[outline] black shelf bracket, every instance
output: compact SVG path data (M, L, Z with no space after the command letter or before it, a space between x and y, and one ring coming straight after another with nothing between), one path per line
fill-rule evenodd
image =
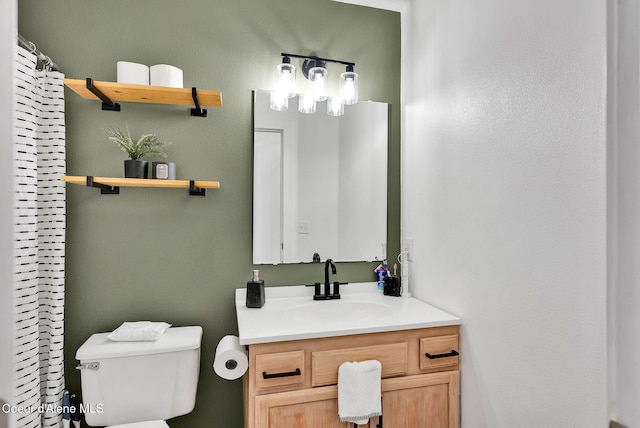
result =
M204 188L199 188L195 186L195 181L190 179L189 184L189 194L193 196L206 196L206 189Z
M191 116L202 117L207 117L207 109L202 109L198 98L197 91L196 87L192 87L192 97L194 102L195 108L191 108Z
M117 186L110 186L100 183L95 182L93 176L87 176L86 179L86 186L89 187L99 188L101 190L101 194L119 194L119 187Z
M99 98L102 102L102 110L109 111L121 111L121 107L119 103L115 103L100 91L93 83L93 78L86 78L86 88Z

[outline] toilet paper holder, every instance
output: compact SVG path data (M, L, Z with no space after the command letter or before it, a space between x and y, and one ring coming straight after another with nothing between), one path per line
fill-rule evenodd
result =
M240 345L238 336L226 335L219 342L217 346L213 363L214 372L220 377L227 380L234 380L238 379L244 375L248 368L248 356L246 346Z

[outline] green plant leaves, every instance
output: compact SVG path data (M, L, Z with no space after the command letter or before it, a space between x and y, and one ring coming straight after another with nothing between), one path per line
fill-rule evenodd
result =
M108 139L117 144L123 152L127 153L131 160L139 160L143 158L168 158L163 148L170 143L158 140L156 134L143 134L135 143L131 137L129 130L127 125L126 133L117 128L111 127L106 131L109 135Z

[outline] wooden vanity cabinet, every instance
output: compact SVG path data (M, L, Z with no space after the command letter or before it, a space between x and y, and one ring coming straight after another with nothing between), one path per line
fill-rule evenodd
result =
M339 364L349 361L379 360L382 364L382 401L383 405L382 428L459 428L459 326L447 326L430 328L249 345L249 369L244 378L244 400L245 428L314 428L353 427L353 423L341 423L338 416L337 395L337 375ZM369 428L379 427L379 418L371 418Z

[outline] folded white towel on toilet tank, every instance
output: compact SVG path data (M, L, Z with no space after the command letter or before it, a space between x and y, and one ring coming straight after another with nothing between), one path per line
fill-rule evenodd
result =
M382 415L381 396L381 363L376 360L368 360L360 362L346 362L340 365L338 372L338 411L341 422L352 422L361 425L367 423L370 417L378 416Z
M107 338L113 341L156 341L162 336L171 325L167 323L163 322L137 321L139 322L125 322L107 336Z

